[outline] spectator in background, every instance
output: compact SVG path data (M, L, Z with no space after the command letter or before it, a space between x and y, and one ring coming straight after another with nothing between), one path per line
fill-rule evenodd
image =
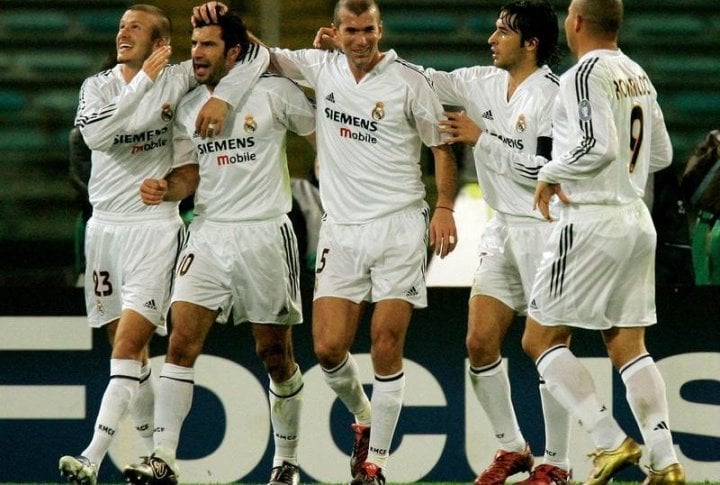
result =
M695 281L697 285L720 284L720 215L720 173L716 170L720 159L720 130L716 129L710 131L706 136L694 149L684 167L680 182L680 189L684 200L692 210L693 229L692 234L692 260L694 269Z
M579 61L562 75L553 117L554 146L552 159L540 169L534 203L546 219L551 220L549 205L553 194L559 198L558 215L538 269L531 295L523 345L553 396L581 422L595 444L593 467L585 485L604 485L623 468L640 463L641 447L620 428L609 408L599 400L591 375L567 346L574 327L600 331L609 357L625 384L626 396L649 455L646 485L685 484L684 468L678 463L672 439L664 380L645 345L645 328L656 323L654 266L655 262L656 234L649 211L642 198L649 174L671 164L672 148L655 89L644 70L618 49L618 37L623 17L622 0L571 0L564 26L568 45Z
M92 206L89 201L87 184L90 178L91 164L91 152L83 140L79 127L75 126L70 130L68 137L69 147L69 179L71 184L76 191L80 211L76 219L74 237L75 273L77 277L75 287L84 287L85 257L84 245L86 224L92 214Z
M689 220L686 205L680 194L677 176L672 166L650 174L644 200L648 203L657 234L655 280L657 286L691 286L695 284L695 280L689 232Z
M163 178L172 168L171 125L178 102L195 84L190 60L178 65L169 65L171 25L165 12L154 6L139 4L128 7L120 20L116 39L117 65L85 80L81 88L76 123L92 153L92 166L88 188L93 214L88 222L85 244L87 267L85 278L85 297L90 327L107 327L112 343L110 378L101 403L91 441L79 456L65 455L59 459L60 473L73 483L92 485L97 481L98 470L123 417L129 412L149 448L152 444L154 396L149 359L148 344L154 332L165 333L165 318L169 302L169 291L175 257L185 232L176 201L150 207L143 204L138 194L139 185L147 178ZM215 130L220 131L229 105L241 100L268 65L268 51L255 45L203 109L197 119L196 128L201 136L213 135Z
M314 272L318 239L322 217L324 213L319 191L318 167L317 159L305 178L291 178L291 187L293 198L293 210L291 214L291 219L298 235L298 244L304 260L304 269Z
M558 89L558 79L548 66L557 61L558 21L552 6L544 0L512 1L501 8L492 34L489 39L494 65L456 69L450 73L426 69L443 104L463 107L465 111L446 113L447 121L441 121L441 131L450 135L447 141L471 145L479 183L486 201L495 211L483 233L478 250L479 259L470 294L467 337L466 342L470 365L468 371L475 395L488 417L499 446L491 464L475 480L475 485L502 485L508 477L520 472L531 472L530 477L520 483L528 485L566 484L570 476L569 449L570 422L568 413L552 396L541 379L539 386L545 424L544 463L533 469L533 454L519 426L512 401L509 381L501 356L503 341L516 315L525 315L537 266L542 256L543 244L552 229L539 214L532 210L532 201L538 172L552 155L552 108Z

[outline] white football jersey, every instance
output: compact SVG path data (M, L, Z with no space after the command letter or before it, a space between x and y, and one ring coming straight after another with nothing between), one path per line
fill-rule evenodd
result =
M672 159L672 148L662 113L657 102L657 93L648 76L642 68L619 50L595 50L584 55L578 63L561 76L560 92L554 110L554 144L552 160L541 169L539 179L553 183L561 183L563 189L574 203L587 204L625 204L643 196L649 173L668 166Z
M81 87L80 100L75 122L80 128L85 142L92 151L92 167L88 187L90 202L96 211L105 213L143 215L155 217L177 214L177 202L165 202L157 206L144 205L138 192L142 181L147 178L161 179L170 171L172 164L172 123L179 100L195 85L191 60L177 65L168 65L153 82L142 70L127 84L122 77L120 65L86 79ZM267 50L251 43L251 49L216 89L216 96L234 106L241 100L267 67L270 58Z
M425 189L421 179L420 157L422 144L435 146L443 144L437 126L444 110L433 90L429 79L415 66L409 65L392 50L385 52L382 60L357 83L354 78L343 53L318 50L300 50L270 49L282 73L296 80L305 80L315 89L317 106L317 136L321 199L329 221L344 224L363 223L422 202L425 196Z
M292 200L286 152L286 132L290 130L302 136L312 133L315 128L315 110L301 89L290 80L278 76L264 75L251 90L245 104L229 113L222 131L213 138L202 138L195 133L195 119L200 109L212 94L203 85L187 95L180 103L174 130L175 167L189 163L199 163L200 182L195 195L195 212L198 217L218 222L247 221L275 218L291 211Z
M539 212L532 209L533 196L538 172L550 157L552 144L552 108L559 84L557 76L546 66L540 67L517 87L511 98L507 99L509 75L507 71L493 66L478 66L443 72L428 68L426 72L433 82L436 91L443 104L463 107L467 114L483 131L473 150L478 180L486 201L496 211L511 215L542 218Z

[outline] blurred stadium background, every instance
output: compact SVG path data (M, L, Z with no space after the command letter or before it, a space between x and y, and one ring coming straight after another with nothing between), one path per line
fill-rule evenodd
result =
M0 143L2 174L0 185L0 286L45 286L70 285L75 281L73 245L74 226L80 206L68 179L68 133L73 123L79 88L84 78L96 72L114 46L118 20L130 2L122 0L0 0L0 41L4 46L0 54ZM657 88L674 145L676 167L683 164L695 144L720 123L720 13L705 0L625 0L626 19L620 47L645 66ZM384 48L393 48L411 62L447 70L463 66L488 63L490 59L486 39L492 31L501 0L378 0L384 17ZM317 27L330 23L334 0L250 0L227 2L244 13L248 26L270 44L297 48L309 46ZM189 57L190 10L196 1L146 0L171 12L174 24L174 59L178 61ZM294 139L289 141L292 174L304 177L313 159L305 145ZM551 0L557 8L562 27L568 0ZM556 72L561 73L573 62L566 52Z

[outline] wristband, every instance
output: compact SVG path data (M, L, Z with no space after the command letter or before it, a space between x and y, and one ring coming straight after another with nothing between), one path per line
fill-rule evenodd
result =
M437 205L436 207L435 205L435 209L443 209L448 210L452 213L454 213L454 209L451 208L446 206Z

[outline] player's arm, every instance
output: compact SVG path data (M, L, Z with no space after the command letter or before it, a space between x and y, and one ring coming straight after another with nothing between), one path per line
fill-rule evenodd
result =
M535 187L540 169L552 158L552 124L553 96L548 96L543 100L536 100L535 113L528 113L533 121L525 127L527 137L535 137L535 150L531 151L508 146L499 138L486 133L481 133L472 149L473 156L477 166L508 177L517 183L529 187Z
M202 137L214 135L222 131L224 122L229 110L238 106L252 88L263 73L267 71L270 61L270 55L267 49L251 42L246 53L241 53L241 58L229 72L220 81L213 91L213 96L207 101L198 114L195 125L196 129Z
M601 79L603 75L598 72L598 65L588 76L581 68L576 72L572 79L564 80L559 91L570 126L574 126L574 132L567 135L578 141L572 148L546 164L539 174L539 178L550 183L558 183L562 181L587 179L595 176L618 157L617 142L613 142L612 133L616 130L611 106Z
M443 139L449 143L462 143L470 145L476 162L487 169L514 179L517 183L528 186L535 186L538 171L551 157L552 142L551 133L552 129L551 120L553 96L548 96L544 106L538 109L538 132L536 153L525 152L509 147L499 139L486 133L481 126L468 116L466 112L444 112L445 119L440 121L440 132L448 137ZM471 102L467 98L470 85L482 85L484 68L462 68L446 73L428 67L424 72L432 81L434 89L442 104L447 105L462 106Z
M664 121L664 117L661 109L656 100L654 103L652 115L650 155L650 165L649 169L650 173L658 171L670 165L672 161L673 151L671 141Z
M143 202L148 205L158 205L165 201L177 201L182 200L194 193L199 183L199 168L195 148L186 127L181 120L187 118L183 112L182 104L174 121L173 140L173 166L170 172L162 179L145 179L140 188L140 195Z
M427 77L431 80L433 88L442 104L454 106L466 106L466 100L464 94L467 89L465 86L465 79L472 74L467 68L462 68L449 72L441 71L427 66L424 70Z
M411 83L408 87L408 99L406 109L411 117L411 121L423 143L431 149L434 159L437 200L430 223L429 232L429 245L435 249L435 254L444 257L455 248L457 241L457 232L453 214L457 183L457 166L451 147L444 142L437 123L442 117L443 108L435 92L432 88L432 82L423 72L421 76L413 77Z
M457 176L457 165L450 145L438 145L431 148L434 160L435 172L435 179L437 190L437 200L429 227L430 244L435 250L435 254L443 258L455 248L457 243L457 230L454 219L454 201L456 192Z
M96 75L85 80L80 91L78 110L76 114L75 125L79 127L85 142L90 149L102 151L109 149L114 143L114 139L117 133L128 131L133 114L141 102L143 96L152 85L152 80L140 71L122 90L118 96L110 99L106 96L104 82Z
M182 200L195 192L199 183L199 168L197 154L191 135L188 131L193 129L187 121L192 120L193 115L187 113L188 106L181 101L178 108L173 124L173 162L171 171L162 179L145 179L141 185L140 190L141 198L146 205L158 205L165 201L177 201Z
M199 183L199 168L197 164L190 164L173 168L170 173L162 179L145 179L141 185L140 190L140 195L143 202L147 205L158 205L165 201L177 201L182 200L194 193Z

